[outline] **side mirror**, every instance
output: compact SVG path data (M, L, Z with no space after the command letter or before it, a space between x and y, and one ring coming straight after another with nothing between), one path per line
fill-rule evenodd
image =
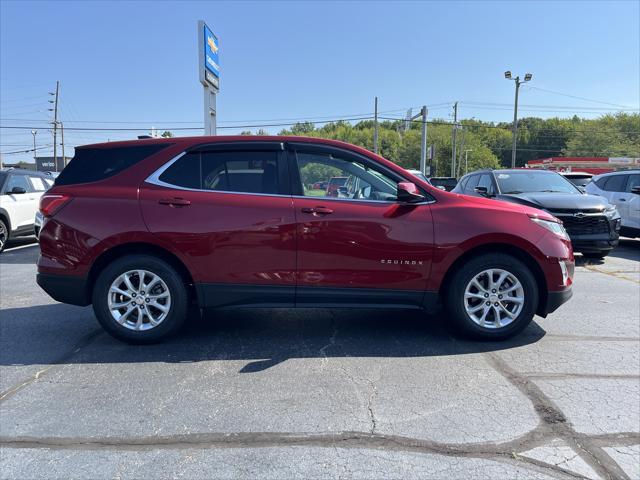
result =
M491 196L488 191L488 188L484 186L479 186L474 188L475 192L485 197L489 197Z
M22 187L16 186L8 193L15 194L24 194L26 193L26 189Z
M631 193L640 195L640 185L639 185L631 188Z
M425 197L421 194L419 190L415 184L410 182L400 182L397 186L397 201L401 203L419 203L425 200Z

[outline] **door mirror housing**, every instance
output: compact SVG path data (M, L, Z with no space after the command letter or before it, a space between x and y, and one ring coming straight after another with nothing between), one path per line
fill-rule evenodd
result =
M419 203L425 201L426 199L420 192L416 185L410 182L400 182L397 186L397 201L401 203Z
M640 185L639 185L631 188L631 193L640 195Z
M26 193L26 189L22 187L16 186L12 188L12 190L8 193L15 194L24 194Z
M490 197L493 195L489 194L488 188L484 186L477 186L479 187L475 187L474 191L480 195L486 197Z

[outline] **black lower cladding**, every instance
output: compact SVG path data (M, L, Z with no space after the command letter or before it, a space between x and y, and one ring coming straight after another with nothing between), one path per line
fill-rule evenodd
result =
M549 291L547 297L547 302L545 312L542 314L546 315L551 313L558 309L561 305L565 303L572 297L573 293L572 288L570 287L566 289L561 291Z
M87 290L87 285L86 278L80 277L60 275L44 274L37 274L37 282L40 287L55 300L64 303L82 306L91 304Z
M401 290L325 287L305 287L285 286L229 284L197 284L198 296L202 307L293 307L351 307L424 308L432 311L436 305L438 296L436 292L429 292L409 290Z

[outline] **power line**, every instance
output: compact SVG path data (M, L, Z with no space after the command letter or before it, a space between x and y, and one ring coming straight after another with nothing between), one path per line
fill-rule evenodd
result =
M529 86L526 88L545 92L570 98L573 98L601 104L620 107L627 108L627 106L613 103L596 100L584 97L577 96L560 92L555 91L541 88L533 86Z

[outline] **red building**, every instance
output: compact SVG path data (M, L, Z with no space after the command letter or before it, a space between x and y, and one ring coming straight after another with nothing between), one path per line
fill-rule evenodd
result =
M551 157L551 158L532 160L527 163L527 168L539 168L552 170L562 172L586 172L594 174L599 174L619 170L640 168L640 158L618 157Z

